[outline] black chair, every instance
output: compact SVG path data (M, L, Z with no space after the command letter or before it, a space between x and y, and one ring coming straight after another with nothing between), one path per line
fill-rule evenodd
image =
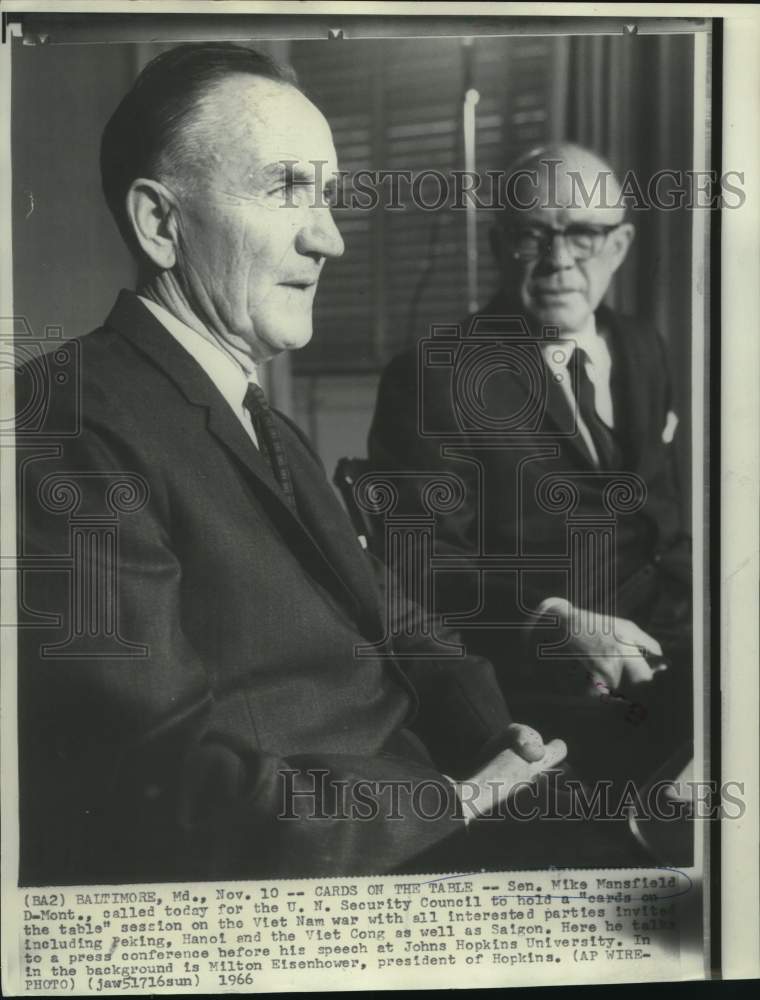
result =
M334 483L338 490L346 508L354 528L358 536L365 539L368 549L375 555L382 559L384 533L384 522L382 516L373 514L363 509L356 500L355 485L361 477L372 470L367 459L343 457L338 461L333 478Z

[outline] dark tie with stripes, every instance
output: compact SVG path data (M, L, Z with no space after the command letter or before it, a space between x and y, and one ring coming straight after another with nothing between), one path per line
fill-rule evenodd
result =
M613 431L597 413L595 399L595 388L586 371L586 364L589 359L585 351L576 347L567 367L572 380L571 384L577 401L579 412L590 434L597 452L601 469L620 469L622 461L622 454Z
M244 406L249 412L260 450L268 461L274 477L291 509L295 512L296 508L292 479L283 444L276 426L276 422L263 390L257 384L250 382L244 400Z

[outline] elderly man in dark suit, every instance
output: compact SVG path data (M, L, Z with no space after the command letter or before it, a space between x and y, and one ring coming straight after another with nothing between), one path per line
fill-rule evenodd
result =
M425 658L425 644L388 648L376 575L306 439L288 419L270 409L258 381L259 366L277 353L305 345L312 333L312 305L322 266L344 249L317 178L337 170L329 126L286 72L249 48L206 44L175 48L149 64L106 126L101 153L104 193L139 266L138 293L122 292L102 328L57 352L78 359L78 392L66 393L43 363L43 415L27 435L28 401L22 390L36 379L30 362L19 381L18 484L20 555L19 701L22 859L21 882L28 884L363 874L407 870L469 870L474 864L599 863L620 857L605 831L593 843L582 823L576 837L549 825L543 853L537 851L534 823L485 823L477 819L562 759L565 747L511 721L488 662L472 657L450 665Z
M402 470L406 504L415 506L419 484L410 473L447 470L465 483L465 503L437 518L437 552L449 562L434 573L435 610L461 618L470 649L479 649L500 666L503 686L534 720L560 723L574 759L594 774L601 746L612 749L624 775L642 777L668 749L687 742L691 732L691 564L689 539L683 531L672 444L677 422L663 340L648 324L617 314L602 303L613 276L624 260L634 235L612 168L593 153L569 144L532 150L506 172L509 205L493 228L492 244L502 277L500 291L479 315L466 318L456 336L446 329L393 361L383 375L369 441L370 465L385 476ZM515 671L521 658L530 664L524 676Z

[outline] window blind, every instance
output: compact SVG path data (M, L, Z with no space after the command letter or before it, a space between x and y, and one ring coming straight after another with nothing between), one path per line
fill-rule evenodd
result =
M399 210L382 209L390 200L389 180L377 186L381 206L369 211L350 206L353 188L346 183L343 206L334 213L347 247L343 258L326 265L317 296L313 342L293 357L296 374L380 370L392 356L426 334L432 322L452 322L466 314L465 211L451 207L454 198L452 171L463 169L462 105L465 88L472 85L481 94L476 110L476 154L478 174L503 170L522 149L548 139L548 105L551 98L551 37L475 38L468 47L461 38L293 42L290 56L304 90L324 112L332 128L341 168L351 176L358 170L410 171L413 178L433 170L444 178L443 183L429 172L416 192L431 207L449 188L447 205L434 211L414 205L409 183L401 179L398 189ZM497 284L487 237L492 211L478 211L479 301L484 305ZM478 193L484 202L490 199L488 184Z

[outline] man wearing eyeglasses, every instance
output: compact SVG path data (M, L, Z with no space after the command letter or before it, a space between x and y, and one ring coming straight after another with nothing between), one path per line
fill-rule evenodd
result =
M609 165L588 150L566 144L535 149L506 172L507 206L492 229L492 247L501 275L501 289L481 313L465 320L448 369L426 361L416 349L394 360L383 375L369 445L371 465L382 473L450 471L466 483L466 502L436 520L436 554L450 557L449 568L433 572L435 610L463 615L468 621L464 637L501 667L504 686L524 717L566 737L573 759L594 771L601 732L621 777L640 777L690 737L691 566L689 541L683 533L671 443L678 422L671 397L663 340L650 326L613 312L602 302L633 241L634 225L626 219L618 183ZM477 378L457 379L478 343L488 358ZM616 482L635 497L629 506L609 507ZM407 476L399 481L413 507L420 483ZM561 642L561 658L547 654L546 645ZM556 503L562 489L569 503ZM530 427L522 413L536 415Z

